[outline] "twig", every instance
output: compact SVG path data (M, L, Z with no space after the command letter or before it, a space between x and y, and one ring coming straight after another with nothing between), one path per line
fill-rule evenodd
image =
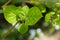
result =
M7 2L2 6L1 5L2 8L7 5L11 2L11 0L7 0L9 1Z
M8 36L15 27L18 22L13 26L14 27L9 28L7 32L2 36L1 40L2 40Z

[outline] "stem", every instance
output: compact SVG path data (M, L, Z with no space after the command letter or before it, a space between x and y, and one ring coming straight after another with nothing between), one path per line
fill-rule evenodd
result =
M9 28L7 32L1 37L3 38L0 38L0 40L2 40L8 36L15 27L18 22L13 26L14 27Z
M7 0L9 1L7 2L2 6L1 5L2 8L7 5L11 2L11 0Z

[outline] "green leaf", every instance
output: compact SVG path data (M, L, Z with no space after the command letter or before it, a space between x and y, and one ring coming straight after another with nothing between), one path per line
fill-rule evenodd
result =
M17 22L16 13L17 13L16 10L17 8L15 6L9 5L7 6L6 6L3 8L4 16L7 21L12 24L15 24Z
M28 26L23 23L18 26L18 31L22 34L26 33L28 30Z
M54 16L55 12L51 12L47 13L45 17L45 21L48 22L51 18L53 14Z
M25 20L27 13L28 15L29 7L28 6L25 6L21 7L23 8L19 7L19 16L21 20Z
M23 5L22 10L25 14L26 16L29 10L29 8L26 4L26 6L24 6Z
M39 22L39 20L42 16L41 12L40 12L39 8L35 7L34 7L30 8L30 9L27 15L27 17L25 23L29 25L33 25L37 23L38 20Z

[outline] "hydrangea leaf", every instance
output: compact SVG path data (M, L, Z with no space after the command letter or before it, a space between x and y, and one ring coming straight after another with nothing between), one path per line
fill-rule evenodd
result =
M43 16L42 15L40 11L39 8L35 7L34 7L30 8L30 9L27 15L27 17L25 23L29 25L35 25L33 24L38 23L36 22L40 20L39 19Z
M17 21L16 14L14 13L18 13L16 11L17 8L15 6L9 5L7 6L6 6L3 8L4 16L7 21L12 24L15 24Z
M22 34L26 33L28 30L28 26L23 23L18 26L18 31Z

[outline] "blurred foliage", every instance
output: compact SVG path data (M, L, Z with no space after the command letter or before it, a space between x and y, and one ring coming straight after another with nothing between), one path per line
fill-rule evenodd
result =
M0 9L0 14L4 12L2 11L4 10Z
M28 37L29 33L28 31L31 29L31 26L33 27L34 30L35 25L37 26L37 28L41 28L41 30L43 30L43 32L45 32L46 34L49 34L49 35L53 33L56 30L56 26L53 25L58 25L60 27L60 0L53 0L53 1L52 0L28 0L28 3L24 3L25 1L27 1L27 0L12 0L8 5L3 7L3 8L0 8L0 15L3 14L3 16L5 19L0 19L0 20L5 20L7 23L6 23L3 21L3 23L1 23L1 21L0 21L0 26L2 27L0 28L0 37L3 37L3 35L8 31L8 28L11 28L9 26L7 27L7 25L11 24L10 26L12 27L12 26L16 26L15 28L13 28L13 30L11 30L11 33L5 38L3 40L27 40L27 37ZM1 6L10 0L0 0L0 6ZM15 25L16 23L20 22L19 25ZM37 22L41 21L40 23ZM32 5L32 6L29 6L29 5ZM40 23L43 25L40 25ZM36 24L39 24L39 25L36 25ZM29 7L31 7L30 9ZM25 5L28 4L28 5ZM23 5L23 4L25 4ZM42 21L42 20L44 20ZM2 17L2 16L1 16ZM41 19L42 19L42 20ZM34 27L33 27L34 26ZM16 28L17 27L17 28Z
M9 0L0 0L0 5L5 3Z
M21 4L23 0L12 0L11 3L12 4L16 5ZM10 0L0 0L0 5L2 5L9 1Z

